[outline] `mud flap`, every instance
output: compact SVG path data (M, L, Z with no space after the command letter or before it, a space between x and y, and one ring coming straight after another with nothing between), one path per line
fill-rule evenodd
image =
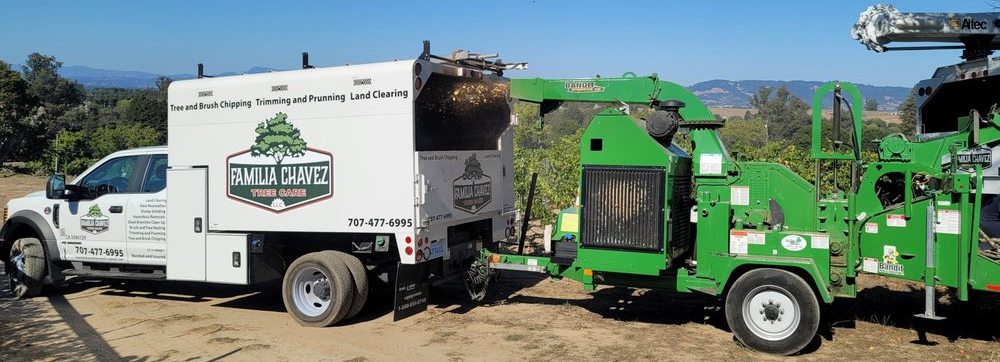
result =
M398 263L395 285L394 321L398 321L422 312L426 310L429 298L428 263L410 264L406 264Z

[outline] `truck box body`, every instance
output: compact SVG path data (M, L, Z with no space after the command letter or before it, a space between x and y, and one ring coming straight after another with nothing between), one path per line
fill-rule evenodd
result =
M204 280L203 260L192 258L187 250L204 247L207 235L222 233L306 233L363 234L391 239L403 265L450 257L449 243L466 242L470 234L460 225L478 222L482 230L471 233L479 243L505 238L513 209L513 179L508 80L462 67L423 60L411 60L173 82L169 90L168 140L168 205L186 205L184 210L168 208L169 239L167 265L169 279ZM247 251L208 247L207 260ZM189 183L200 180L197 169L204 169L205 191ZM188 204L204 200L204 206Z

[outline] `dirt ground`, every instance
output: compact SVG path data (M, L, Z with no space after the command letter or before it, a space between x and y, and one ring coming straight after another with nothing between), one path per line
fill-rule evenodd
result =
M322 329L298 327L285 313L279 294L242 287L170 282L76 280L48 289L42 296L25 300L12 299L5 276L0 276L0 361L68 360L113 361L323 360L336 361L426 360L774 360L779 358L750 351L734 342L714 297L625 288L604 288L585 294L574 281L554 281L529 273L505 272L493 285L485 303L469 303L461 286L447 285L433 289L429 311L399 322L392 322L391 293L379 291L358 318L346 325ZM874 277L861 279L862 291L856 300L843 300L826 309L822 333L806 351L792 359L812 361L843 360L908 360L935 361L1000 359L1000 302L994 300L974 305L946 304L939 311L950 318L944 322L922 323L910 316L921 309L923 292L918 285ZM0 197L15 197L40 187L43 180L0 178Z

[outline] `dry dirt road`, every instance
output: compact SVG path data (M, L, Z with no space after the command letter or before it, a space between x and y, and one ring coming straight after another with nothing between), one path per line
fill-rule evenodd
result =
M75 280L47 290L42 296L25 300L11 299L4 275L0 275L0 361L68 360L81 361L185 361L252 360L260 361L505 360L779 360L738 346L726 329L724 315L710 308L718 305L714 297L622 288L602 288L588 295L572 281L554 281L523 273L504 273L483 304L468 303L460 286L445 286L433 290L429 311L396 323L392 322L390 293L376 293L362 314L348 325L320 329L299 327L286 314L278 294L241 287L165 282ZM906 360L935 361L1000 359L1000 302L994 301L974 306L945 305L940 312L952 318L942 323L919 325L910 316L923 306L920 286L873 277L860 280L863 288L858 299L839 301L827 310L822 334L797 360ZM0 178L0 196L35 190L26 179L13 183ZM929 343L919 343L921 329Z

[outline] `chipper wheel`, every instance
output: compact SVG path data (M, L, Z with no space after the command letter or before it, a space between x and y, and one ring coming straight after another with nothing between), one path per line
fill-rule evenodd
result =
M333 251L322 251L304 255L295 260L285 273L282 290L283 300L287 311L300 325L314 327L324 327L332 325L343 319L350 310L354 293L354 284L348 265Z
M10 282L10 287L15 297L20 298L26 298L38 295L41 291L43 286L43 280L45 276L46 263L42 243L36 238L22 238L15 241L12 245L6 265L6 269Z
M726 298L725 312L729 326L741 343L755 350L774 354L789 355L800 351L815 337L819 326L820 314L819 305L815 295L808 284L798 275L784 270L774 269L757 269L744 274L736 280Z
M333 251L346 265L350 271L353 281L354 292L352 302L348 312L344 318L346 320L354 317L362 310L368 297L369 287L367 269L363 263L356 257L350 254L338 251Z

